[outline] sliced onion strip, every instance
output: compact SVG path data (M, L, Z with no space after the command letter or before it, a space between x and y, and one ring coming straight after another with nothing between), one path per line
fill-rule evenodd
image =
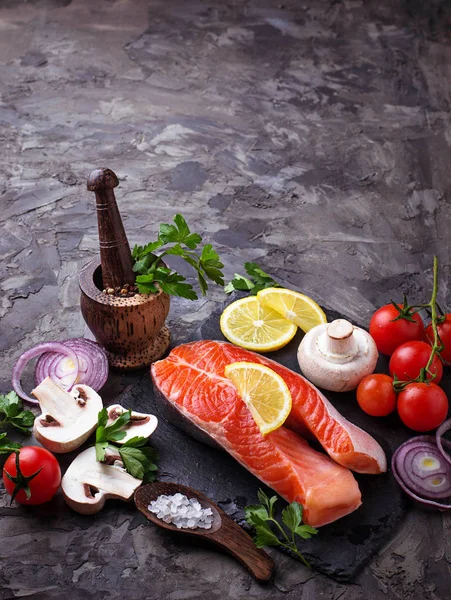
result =
M12 387L21 398L33 404L38 404L38 400L30 397L22 390L20 379L23 371L29 361L45 353L57 353L61 355L68 356L74 363L76 365L70 385L73 385L77 378L78 374L78 363L76 355L72 349L62 343L56 342L44 342L24 352L19 358L14 367L12 375Z

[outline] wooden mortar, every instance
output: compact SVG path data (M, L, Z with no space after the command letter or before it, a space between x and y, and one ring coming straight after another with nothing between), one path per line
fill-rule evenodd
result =
M115 174L108 169L98 169L93 171L88 179L88 190L95 192L101 254L80 271L79 282L81 293L81 311L85 321L99 344L105 348L111 366L123 370L131 370L145 367L162 357L169 345L170 337L165 321L169 312L170 302L169 296L161 291L156 294L136 294L130 297L115 296L103 292L104 288L121 286L136 281L132 268L133 263L129 246L115 198L113 189L119 183Z

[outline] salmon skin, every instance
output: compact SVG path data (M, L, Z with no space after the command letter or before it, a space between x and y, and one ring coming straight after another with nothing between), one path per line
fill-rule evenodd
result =
M233 362L244 360L263 363L263 357L246 351L246 358L242 358L241 349L227 343L211 341L201 341L179 346L172 351L167 358L153 364L151 370L154 386L175 413L197 429L203 438L207 437L223 448L252 473L289 502L296 501L304 505L304 521L313 526L321 526L336 520L356 510L361 505L361 496L358 485L351 472L322 453L315 451L293 431L283 426L263 437L250 412L229 380L224 377L224 367ZM271 367L276 363L269 361Z

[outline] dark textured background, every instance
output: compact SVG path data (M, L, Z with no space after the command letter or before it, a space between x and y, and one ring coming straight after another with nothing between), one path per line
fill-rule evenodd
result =
M98 250L93 197L84 188L88 173L100 164L115 169L122 181L117 195L131 243L144 242L156 234L158 223L179 211L222 251L228 277L246 260L254 259L292 285L358 322L367 323L373 308L405 291L418 302L430 294L432 255L437 252L441 265L440 301L449 304L450 158L451 5L446 1L368 0L305 0L301 2L265 0L96 0L0 0L0 279L0 313L1 391L9 390L11 368L21 351L37 342L84 334L84 326L78 308L77 272ZM341 585L291 562L291 558L273 552L279 570L273 585L262 589L231 558L178 543L144 523L131 506L113 505L94 520L68 513L60 497L46 508L25 511L0 498L0 598L120 598L217 599L280 598L346 600L448 599L449 593L451 543L449 515L414 512L352 586ZM224 296L214 288L206 301L172 303L170 323L175 342L189 335ZM137 379L114 377L105 393L108 399Z

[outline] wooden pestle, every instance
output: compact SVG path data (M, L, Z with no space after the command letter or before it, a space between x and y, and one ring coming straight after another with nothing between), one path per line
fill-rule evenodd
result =
M118 186L119 182L115 173L108 168L100 168L91 172L87 182L87 190L95 192L99 238L103 288L115 288L128 284L133 285L135 281L135 275L133 271L133 261L129 245L114 194L114 187Z

